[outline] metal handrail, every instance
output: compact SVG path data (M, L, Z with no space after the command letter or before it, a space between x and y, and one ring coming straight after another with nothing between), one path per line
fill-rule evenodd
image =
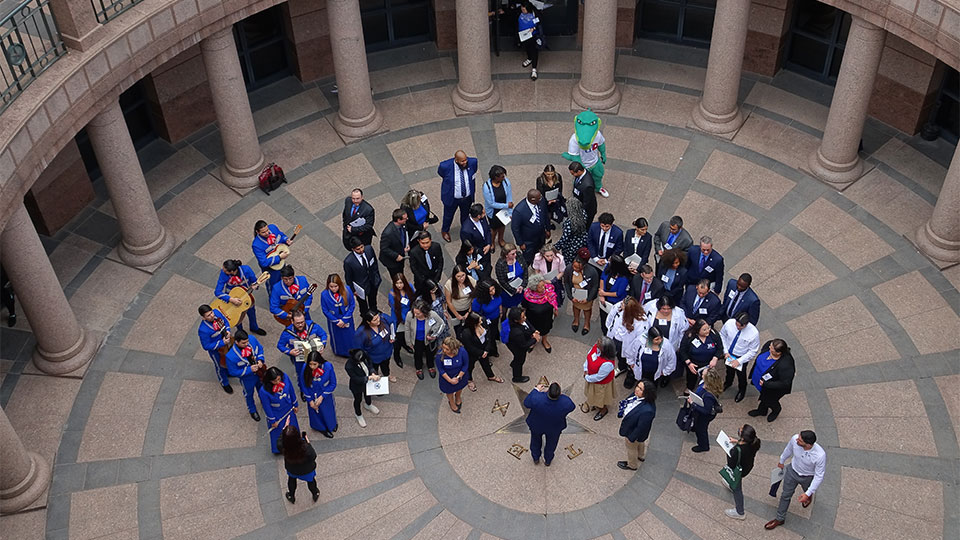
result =
M125 11L143 0L90 0L96 17L96 20L102 24L105 24Z
M67 52L53 15L48 6L50 0L25 0L0 21L0 50L3 56L3 61L0 65L0 72L3 78L3 89L0 95L0 113L4 110L44 71Z

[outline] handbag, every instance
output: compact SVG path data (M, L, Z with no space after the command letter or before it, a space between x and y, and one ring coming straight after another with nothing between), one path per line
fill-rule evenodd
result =
M693 429L694 419L693 410L688 404L684 404L679 410L676 422L678 427L681 431L688 432Z
M737 465L733 468L726 466L719 471L719 473L726 483L726 484L731 491L737 490L741 485L742 471L740 463L742 452L738 447L738 452Z

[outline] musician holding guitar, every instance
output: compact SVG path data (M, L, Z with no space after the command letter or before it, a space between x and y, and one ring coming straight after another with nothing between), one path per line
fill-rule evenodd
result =
M234 342L225 355L226 368L230 376L236 377L240 380L242 390L251 418L258 423L261 419L254 400L254 395L263 375L267 369L264 362L263 348L256 338L247 334L243 329L238 329L234 336Z
M306 351L298 347L298 342L311 342L316 338L320 340L324 347L328 342L328 335L321 325L315 323L298 310L292 314L292 324L286 328L281 334L277 344L278 350L287 356L293 365L298 381L298 387L303 388L301 379L305 362Z
M280 272L281 280L273 289L270 296L270 312L281 324L290 325L290 312L296 307L301 308L309 320L310 316L309 309L312 303L312 293L315 288L311 289L306 278L302 276L296 276L294 269L291 265L286 265Z
M252 250L262 271L269 271L271 276L268 287L268 292L272 292L273 288L281 279L279 271L288 255L290 250L276 250L280 245L287 246L293 241L276 226L263 220L258 220L254 227L255 235L252 242ZM277 264L281 266L274 269Z
M215 294L218 299L233 306L242 306L245 295L233 294L233 289L239 287L248 293L259 287L258 278L250 266L244 265L238 260L225 260L220 272L215 290ZM251 301L251 306L244 311L250 322L250 332L262 336L267 333L258 326L256 315L256 310ZM242 322L236 325L238 330L242 328Z
M232 344L233 339L227 319L219 310L215 310L205 303L197 309L202 319L198 328L198 334L202 349L207 351L213 362L217 377L224 391L229 394L233 394L233 389L229 382L225 359L221 356Z

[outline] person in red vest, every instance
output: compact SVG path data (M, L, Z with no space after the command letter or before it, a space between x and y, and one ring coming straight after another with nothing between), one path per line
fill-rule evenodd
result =
M590 410L599 409L594 418L595 422L601 419L608 413L608 407L616 403L615 399L614 388L612 384L615 376L615 363L617 356L615 341L604 336L599 338L588 354L583 366L585 383L584 393Z

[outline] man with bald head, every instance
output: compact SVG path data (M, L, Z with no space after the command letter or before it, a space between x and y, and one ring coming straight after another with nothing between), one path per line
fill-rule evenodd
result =
M511 223L511 228L516 243L528 265L532 264L534 257L550 235L549 227L549 217L545 201L543 201L541 193L535 189L531 189L524 200L515 205Z
M437 172L441 179L441 200L443 204L443 214L441 230L441 235L446 242L451 242L451 237L449 232L454 216L459 208L461 222L469 218L469 207L475 202L475 174L478 168L478 160L467 156L463 150L458 150L452 158L441 162L438 167Z

